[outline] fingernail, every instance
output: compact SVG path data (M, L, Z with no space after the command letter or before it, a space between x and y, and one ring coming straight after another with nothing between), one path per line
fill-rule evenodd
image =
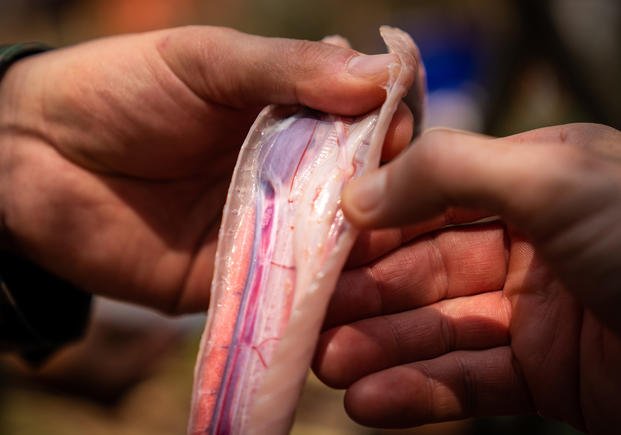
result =
M397 57L392 54L381 54L379 55L359 55L352 58L348 61L347 69L350 74L361 77L367 77L387 73L389 64L397 62Z
M385 171L378 171L377 173L365 176L352 182L348 187L348 195L351 199L350 203L354 207L361 213L365 213L376 209L380 204L385 193L386 180Z

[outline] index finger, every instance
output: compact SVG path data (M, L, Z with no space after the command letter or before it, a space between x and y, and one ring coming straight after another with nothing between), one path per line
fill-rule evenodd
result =
M438 232L419 239L408 245L365 267L347 271L341 275L327 311L324 329L370 317L405 311L446 299L502 289L506 277L508 254L503 226L498 222L477 226L453 228Z
M257 36L247 34L230 29L205 26L194 26L155 33L155 44L160 55L174 74L196 94L204 100L239 109L272 104L301 104L321 111L343 115L360 115L379 106L386 97L385 86L389 76L388 66L398 60L395 54L366 55L352 49L329 43Z
M468 224L484 219L489 218L489 212L455 208L448 208L445 212L426 221L411 225L395 228L387 228L375 230L365 230L360 233L346 263L346 270L366 265L379 258L423 235L428 234L445 227Z

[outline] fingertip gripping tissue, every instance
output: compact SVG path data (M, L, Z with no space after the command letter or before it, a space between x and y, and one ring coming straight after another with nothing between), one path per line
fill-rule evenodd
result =
M229 190L218 241L211 304L197 362L188 434L287 434L292 424L295 409L313 354L327 306L341 270L357 235L356 231L346 220L340 207L340 191L350 179L378 166L383 142L391 120L401 100L415 81L415 76L421 73L418 50L409 36L398 29L382 26L380 32L390 52L396 55L398 62L390 65L386 99L381 107L363 116L346 117L323 113L302 107L294 109L270 105L260 113L242 146ZM422 80L417 80L415 92L422 96Z

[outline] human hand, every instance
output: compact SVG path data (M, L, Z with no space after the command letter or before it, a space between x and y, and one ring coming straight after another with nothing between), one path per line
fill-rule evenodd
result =
M10 68L0 84L0 155L1 171L0 210L3 218L2 239L7 246L88 291L153 306L172 313L203 309L207 306L220 215L237 152L254 117L265 104L303 104L313 108L346 115L361 114L382 104L390 56L363 56L352 50L322 43L250 36L226 28L190 27L99 40L21 60ZM395 117L386 145L387 154L404 145L412 136L410 113L403 105Z
M402 155L373 174L350 183L343 195L345 213L356 225L367 228L414 224L403 228L366 233L352 256L353 269L343 274L328 313L327 330L321 339L314 367L321 378L332 386L349 388L344 402L352 418L366 425L400 427L474 416L517 414L533 412L561 420L593 433L612 433L621 430L621 373L621 322L617 313L621 306L621 255L621 132L602 126L580 124L542 129L502 139L493 139L452 131L430 131ZM506 222L444 228L445 224L468 222L495 213Z

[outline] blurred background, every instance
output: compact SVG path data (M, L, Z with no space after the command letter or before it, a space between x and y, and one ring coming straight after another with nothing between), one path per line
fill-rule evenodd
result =
M371 54L384 51L377 30L380 24L392 24L410 32L420 46L428 74L428 96L425 126L446 125L500 136L543 126L576 121L601 122L621 129L621 4L620 0L331 0L0 0L0 42L41 41L57 47L112 34L142 31L187 24L228 26L262 35L314 39L337 33L347 37L355 48ZM36 371L9 355L0 360L0 434L16 435L46 434L50 435L97 434L183 434L189 410L193 366L204 319L202 315L171 319L131 306L97 298L91 327L85 340L62 350ZM342 392L328 390L310 376L296 418L293 434L460 434L576 434L567 426L535 416L477 419L423 427L405 431L383 431L363 428L349 421L342 408Z

